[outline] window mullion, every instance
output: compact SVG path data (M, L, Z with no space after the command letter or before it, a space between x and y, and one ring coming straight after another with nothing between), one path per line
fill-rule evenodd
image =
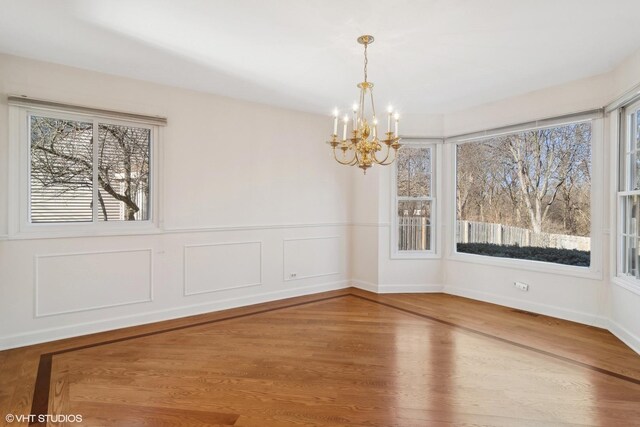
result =
M397 199L399 201L427 201L432 200L435 198L428 196L418 196L414 197L408 196L398 196Z
M98 217L99 200L98 199L98 187L99 183L98 176L98 169L99 165L98 160L99 146L99 125L97 120L93 120L92 144L93 152L93 166L92 170L93 174L92 197L93 223L97 223L99 218Z

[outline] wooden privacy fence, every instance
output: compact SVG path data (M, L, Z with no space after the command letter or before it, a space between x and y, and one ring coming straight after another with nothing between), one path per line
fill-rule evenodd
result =
M431 240L430 226L426 217L401 217L398 218L398 249L402 251L421 250L430 250L430 238Z
M574 249L590 251L590 237L545 233L535 233L528 229L492 223L485 223L459 220L457 223L457 243L485 243L505 245L531 246L564 249Z

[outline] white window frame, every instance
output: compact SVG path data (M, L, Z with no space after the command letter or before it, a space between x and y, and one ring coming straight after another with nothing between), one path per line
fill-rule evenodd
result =
M484 131L470 137L452 137L445 140L445 144L449 154L451 169L448 179L448 186L450 190L449 219L451 226L447 240L451 243L446 258L455 261L538 272L542 272L566 276L600 280L604 279L602 268L603 262L602 245L603 223L602 207L604 202L603 193L603 176L604 130L603 119L600 114L586 111L584 119L579 114L569 117L552 118L510 127ZM456 231L457 227L456 193L457 189L457 146L461 144L472 143L498 135L523 131L561 126L565 124L576 123L582 121L590 121L592 126L591 145L592 168L591 207L591 258L589 267L573 266L541 261L512 258L504 258L458 252Z
M629 119L640 111L640 100L636 99L622 106L617 111L617 120L612 120L613 136L612 140L616 141L613 170L615 171L612 175L614 184L615 204L616 242L615 249L616 253L614 283L619 285L635 293L640 294L640 280L632 276L625 274L623 254L625 253L624 240L623 226L626 220L625 213L623 207L625 198L632 195L640 196L640 188L629 190L629 184L632 165L630 160L632 152L640 157L640 150L634 140L635 149L630 148L633 137L637 132L634 119ZM640 237L640 232L634 237Z
M430 196L418 198L406 197L401 197L397 195L397 161L393 163L390 185L391 192L390 231L390 259L431 259L440 258L439 245L438 218L439 220L437 199L439 192L439 180L437 174L439 170L440 148L442 144L442 140L417 139L407 142L402 140L402 145L417 148L430 148L431 170L431 181ZM430 240L431 246L430 250L418 251L401 251L398 247L398 203L404 200L425 200L431 202L431 209L430 228L431 236Z
M9 177L9 238L36 238L142 234L158 232L160 223L159 218L159 205L160 181L158 177L160 126L135 120L129 120L114 116L85 113L81 110L73 111L33 106L10 105L9 110L10 119L9 123L10 145L9 156L10 160ZM149 178L150 187L149 196L149 216L148 220L130 221L99 221L97 214L98 205L94 203L93 210L93 222L46 223L31 223L30 218L30 122L31 116L47 117L93 123L94 153L97 148L98 124L109 124L150 129ZM93 185L94 197L97 190L97 176L94 169Z

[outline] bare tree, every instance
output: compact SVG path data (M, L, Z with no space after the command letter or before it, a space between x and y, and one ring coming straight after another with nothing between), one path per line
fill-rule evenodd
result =
M397 160L397 192L398 196L414 197L422 197L430 195L431 178L431 171L430 167L431 163L430 155L430 151L419 147L403 146L399 152Z
M521 227L527 226L537 233L551 230L555 232L588 235L590 226L589 204L590 200L590 149L591 127L589 123L579 123L552 128L527 131L459 145L457 151L457 218L475 221L492 222ZM562 203L555 203L559 197Z
M59 196L80 188L93 188L94 161L93 123L33 116L31 122L31 176L44 187L55 188ZM97 140L97 179L99 187L97 193L103 219L109 220L105 199L109 198L124 204L124 220L134 220L141 208L140 204L148 201L149 153L149 145L150 137L148 129L106 124L98 124L99 134Z
M565 184L571 173L582 160L584 141L587 136L590 141L590 126L583 124L576 124L563 127L536 130L507 136L504 141L513 160L525 206L529 217L532 230L537 233L541 232L545 221L561 187Z

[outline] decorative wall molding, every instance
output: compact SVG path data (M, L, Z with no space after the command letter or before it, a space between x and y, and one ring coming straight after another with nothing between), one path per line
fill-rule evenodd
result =
M382 228L389 227L390 223L387 222L383 223L369 223L361 222L363 223L357 222L353 222L355 223L351 223L348 225L359 227L367 227Z
M137 229L129 231L120 228L112 231L104 230L85 232L76 230L72 233L54 232L44 232L40 233L32 232L28 232L12 235L4 235L5 239L10 241L15 240L34 240L57 239L98 238L104 237L141 236L151 236L181 234L202 233L214 233L232 231L247 231L281 229L315 228L330 227L348 227L354 225L349 222L336 222L334 223L313 223L291 224L271 224L261 225L231 226L209 227L211 226L186 228L161 228ZM0 235L0 240L2 240L3 235Z
M293 297L347 288L351 285L348 280L338 281L266 292L220 300L211 301L136 314L129 315L45 329L0 337L0 351L7 349L62 339L72 337L150 323L217 311Z
M67 314L115 307L140 303L153 302L153 267L154 263L153 258L153 249L148 248L142 249L111 250L107 251L88 251L64 253L39 255L35 253L33 266L34 270L34 317L37 318ZM98 255L124 253L130 254L138 252L145 252L149 253L148 274L148 297L144 299L140 299L110 304L98 305L94 305L82 308L43 313L41 311L39 302L41 290L40 289L40 264L42 259L49 258Z
M310 237L292 238L282 238L283 242L298 241L310 241L314 240L333 239L340 239L341 236L337 235L332 235L330 236L314 236Z
M183 296L199 295L202 294L242 288L262 285L263 269L263 241L240 241L238 242L227 242L213 243L197 244L183 245ZM212 288L208 290L196 291L188 291L189 276L188 273L188 249L195 248L226 246L259 245L259 257L257 261L258 263L259 277L257 281L229 286L225 286L218 288Z
M283 239L283 278L284 282L327 276L340 274L340 271L330 271L313 274L305 274L298 276L292 277L287 274L287 242L304 241L330 240L334 239L336 240L340 240L341 236L332 235L334 236L319 236L299 238L287 238ZM324 254L317 254L321 256Z
M203 227L189 228L165 228L162 232L166 234L177 234L188 233L209 232L234 231L256 230L277 229L313 228L324 227L344 227L352 224L348 222L338 222L334 223L312 223L290 224L274 224L260 225L238 226Z

